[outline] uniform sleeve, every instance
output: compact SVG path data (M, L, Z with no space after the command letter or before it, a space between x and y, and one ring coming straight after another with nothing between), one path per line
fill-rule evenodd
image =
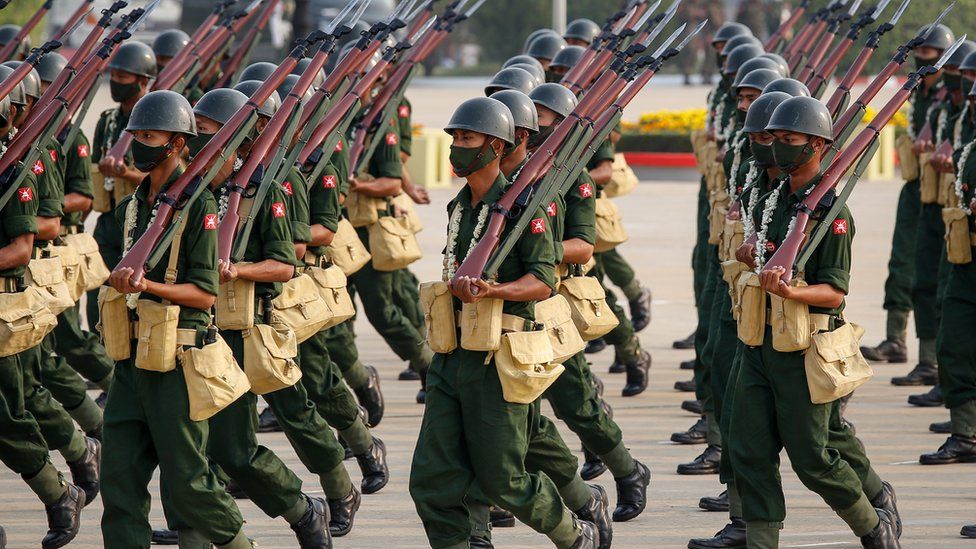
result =
M551 288L555 289L555 252L553 244L553 231L545 210L539 209L529 223L516 246L518 255L526 273L531 274Z
M64 188L65 194L77 193L90 198L94 196L92 187L91 172L92 161L91 156L91 147L85 135L79 131L73 144L67 148L65 160L66 164Z
M400 140L400 151L410 156L412 153L412 106L408 99L404 97L399 105L397 113L397 118Z
M586 167L589 169L593 169L598 166L601 162L608 161L612 161L614 158L614 148L612 143L608 137L597 149Z
M334 167L329 164L318 181L312 182L309 192L309 225L320 225L333 232L337 231L340 214L339 195L340 185L338 175Z
M292 222L292 233L293 241L306 243L311 241L311 236L309 218L309 191L304 177L300 175L296 169L289 170L286 180L281 183L287 199L289 217Z
M35 184L33 176L27 176L13 196L6 204L1 213L4 232L10 240L22 235L31 233L38 234L37 212L39 201L37 197Z
M566 195L565 225L563 235L563 240L578 238L590 244L595 244L596 240L595 219L595 186L589 175L583 173Z
M819 283L826 283L841 291L846 295L849 291L850 273L852 261L852 256L851 252L854 233L854 222L849 210L845 207L828 229L816 252L818 260L815 281Z
M180 249L182 257L182 281L191 284L212 295L218 295L219 277L217 269L217 207L215 199L207 192L206 196L194 202L191 213L187 218ZM124 215L125 201L115 209Z
M48 218L60 218L63 214L63 190L61 178L57 168L51 158L51 149L45 148L40 159L36 161L31 168L37 177L37 190L40 199L38 209L37 216Z
M260 224L263 249L262 248L263 259L270 259L291 265L296 263L294 243L287 208L287 202L284 192L280 186L274 186L261 205L256 220Z
M378 132L373 138L381 140L369 162L368 171L371 175L377 178L402 178L402 164L400 158L400 142L399 129L391 119L383 128L383 133Z
M103 153L101 146L105 141L105 136L106 114L104 111L96 123L95 131L93 135L93 142L95 146L91 152L91 161L95 163L99 162Z
M105 221L100 221L96 223L93 235L99 246L99 252L103 260L109 269L113 269L121 259L124 243L123 239L124 215L127 202L133 199L131 195L119 204L113 212L99 214L105 217Z

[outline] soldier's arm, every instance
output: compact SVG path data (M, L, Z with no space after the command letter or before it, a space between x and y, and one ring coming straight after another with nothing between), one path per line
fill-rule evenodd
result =
M232 265L221 265L221 280L227 281L237 277L257 282L285 282L291 279L295 272L294 245L285 203L286 201L284 191L279 187L274 187L262 204L257 220L260 224L261 231L263 260L251 263Z
M9 243L0 249L0 270L7 270L26 265L30 261L33 250L33 243L37 228L36 215L38 203L33 182L33 176L28 176L28 180L24 182L24 186L18 189L16 196L10 200L0 215L2 225L5 233L11 237Z
M566 205L563 247L563 263L586 264L592 257L596 238L595 223L595 190L591 179L584 173L579 178L576 183L566 194Z
M338 227L338 223L341 213L338 175L333 165L328 165L320 181L314 182L309 190L309 223L311 235L310 245L315 246L327 246L331 245Z

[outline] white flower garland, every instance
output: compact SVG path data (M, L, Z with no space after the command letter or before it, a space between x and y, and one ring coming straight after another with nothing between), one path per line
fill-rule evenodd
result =
M12 141L17 132L17 128L12 128L4 139L0 140L0 157L2 157L6 152L8 148L8 144Z
M971 102L967 99L964 104L962 112L957 119L953 131L952 141L953 149L958 148L962 138L962 134L965 118L966 120L966 113L971 107Z
M937 142L940 141L948 123L948 108L940 107L939 111L939 115L937 119L937 127L936 132L933 140Z
M954 185L954 190L959 202L959 207L968 215L972 215L972 211L965 201L965 195L963 189L963 177L964 169L976 142L971 140L962 151L958 164L956 178Z
M229 204L229 194L227 185L220 188L220 196L218 200L218 220L222 221L228 210ZM235 160L231 178L243 167L244 162L242 158L238 157Z
M732 149L734 154L730 172L730 176L727 183L727 193L731 201L735 201L737 197L736 184L736 179L742 160L744 146L748 140L748 136L744 132L740 132L735 140L732 144Z
M120 107L112 110L106 122L106 145L104 149L106 152L114 146L115 142L114 137L118 116L120 112ZM108 176L103 178L103 187L106 191L110 192L114 190L114 177Z
M721 100L716 107L713 122L716 138L719 139L725 134L725 129L723 125L725 102Z
M760 220L760 228L757 234L757 239L754 251L755 265L755 272L760 273L765 263L765 258L766 246L768 242L768 229L779 200L782 190L786 187L788 179L784 179L780 186L770 193L767 198Z
M706 103L709 107L706 112L706 116L705 125L706 131L711 131L714 127L714 111L712 107L713 102L717 89L713 87L710 91L707 97Z
M755 226L753 221L752 214L759 198L759 191L758 186L754 186L755 181L759 174L759 168L757 164L753 163L748 171L743 188L744 192L749 189L749 197L745 207L746 209L741 213L740 218L743 223L745 239L749 239L755 232Z
M450 281L455 274L457 261L455 254L455 250L460 229L460 225L462 212L462 205L458 202L452 212L450 217L447 244L445 248L443 263L442 280L446 282ZM465 258L466 259L474 249L479 239L487 221L490 208L484 203L479 209L477 221Z

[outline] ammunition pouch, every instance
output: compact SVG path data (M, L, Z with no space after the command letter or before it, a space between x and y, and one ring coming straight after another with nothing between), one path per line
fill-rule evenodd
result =
M722 243L722 237L729 208L730 197L724 188L711 192L709 198L710 207L709 210L709 231L708 244L713 245L718 245Z
M769 294L770 308L767 314L767 321L772 329L772 345L775 350L782 352L790 352L803 351L810 347L812 331L811 326L811 315L807 304ZM800 277L796 277L791 280L791 286L796 287L808 286Z
M939 198L938 203L947 208L950 208L958 204L958 199L955 193L955 185L956 177L954 173L940 173L939 194Z
M339 267L347 277L357 272L371 260L371 255L363 244L354 228L348 220L340 219L337 230L327 252L328 260L333 264Z
M273 323L287 326L293 333L298 343L303 342L317 333L332 319L332 313L322 296L316 283L309 274L300 274L283 284L281 293L271 301Z
M85 290L79 284L79 280L81 276L81 260L80 256L76 250L70 246L66 245L50 245L45 251L52 257L57 257L61 262L64 281L67 288L68 294L73 302L77 302Z
M935 204L940 203L940 175L930 161L932 153L921 153L919 162L921 166L920 191L921 204Z
M637 186L639 181L634 171L628 164L623 153L617 153L614 155L611 181L604 188L604 194L609 198L624 196L631 193Z
M416 210L413 200L404 192L392 198L392 204L396 207L403 211L407 227L416 234L423 230L423 224Z
M569 305L572 321L584 341L590 341L602 337L614 329L620 322L606 302L606 291L596 278L587 276L573 276L562 280L559 289L559 294L565 297Z
M0 357L11 356L35 347L53 330L57 323L56 316L47 308L45 296L36 288L29 287L22 291L14 292L0 293Z
M458 344L453 297L446 282L436 281L421 284L419 289L421 307L425 317L426 331L426 340L431 350L436 353L447 354L452 352L456 349Z
M327 268L309 267L305 273L312 278L318 288L319 294L331 313L331 317L321 329L327 329L340 324L355 316L355 308L347 289L347 278L339 267L332 265Z
M739 311L737 329L739 339L748 346L756 347L763 344L766 322L766 292L761 288L759 275L752 271L746 271L739 276L737 283L737 292L739 296Z
M380 220L379 211L387 209L386 199L370 197L357 192L350 192L347 196L344 203L349 221L354 228L370 226Z
M222 330L247 330L253 326L256 312L255 297L255 285L253 281L238 278L219 285L215 305L215 325Z
M583 350L586 345L573 321L571 305L563 294L557 294L549 299L535 303L535 321L537 325L541 325L549 337L553 355L551 362L560 364Z
M298 353L298 344L294 331L283 325L256 324L251 329L243 331L244 353L244 371L251 386L251 392L261 395L292 386L301 379L301 371L295 359Z
M736 252L743 243L745 228L743 222L737 219L731 219L725 218L724 225L721 235L721 241L719 245L719 257L721 261L730 260L734 260Z
M750 271L747 265L735 259L730 259L721 263L722 273L723 278L727 285L732 304L732 315L735 320L739 319L741 304L741 297L738 284L739 278L745 273Z
M964 209L957 207L942 209L942 216L945 226L945 238L948 261L953 264L967 264L973 261L973 248L974 242L969 229L969 217Z
M74 306L75 302L64 278L64 268L62 260L58 257L36 258L29 261L25 274L25 281L27 285L37 288L45 298L47 308L56 316L65 310Z
M463 303L459 319L460 329L460 345L463 349L471 351L498 351L501 342L503 309L504 301L500 299L489 298L480 300L474 303Z
M414 232L410 228L407 219L389 216L380 218L377 222L369 226L369 245L373 268L378 271L389 272L403 269L421 258L422 254Z
M190 419L194 421L202 421L211 417L234 402L250 389L250 384L244 372L236 361L230 348L219 334L214 342L205 344L203 347L187 346L182 347L178 354L182 367L188 394Z
M159 372L168 372L176 369L176 357L178 345L193 344L193 341L178 343L178 326L180 311L180 306L166 304L146 299L138 299L136 313L138 319L136 327L137 348L136 353L135 366L140 369Z
M508 332L502 336L499 350L494 355L495 364L503 392L503 399L507 402L522 404L530 404L540 397L552 384L565 369L561 364L553 364L553 351L549 335L545 331Z
M98 299L99 321L96 327L108 357L115 361L122 361L131 357L131 341L133 332L132 321L126 302L126 296L120 293L110 286L104 286L99 289Z
M902 177L906 181L912 181L920 178L919 161L919 157L912 151L913 143L911 139L908 135L900 135L896 141L896 150L901 168Z
M873 376L873 371L861 354L859 344L864 331L861 327L853 324L845 323L835 330L813 334L811 340L811 345L804 355L804 366L812 404L822 404L832 402L849 394Z
M627 241L628 236L622 225L622 218L617 207L609 198L602 197L596 199L595 211L596 217L596 241L594 247L594 252L599 253L608 251Z
M80 257L80 269L77 284L79 294L99 288L109 278L110 272L99 252L99 246L91 234L79 232L73 234L69 234L62 237L66 244L72 247Z

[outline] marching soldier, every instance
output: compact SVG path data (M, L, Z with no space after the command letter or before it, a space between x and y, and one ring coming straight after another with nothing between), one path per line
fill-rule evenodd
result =
M566 27L566 30L563 35L564 39L569 46L575 46L584 48L589 47L592 43L601 33L601 29L599 25L590 19L582 18L571 21Z
M170 29L159 33L152 43L152 49L156 58L157 72L161 72L178 53L189 45L190 40L190 36L179 29Z
M548 71L551 62L559 52L567 47L566 41L559 35L549 29L544 29L548 31L535 38L530 37L530 41L524 53L542 63L543 70Z
M0 26L0 47L4 46L17 36L17 34L21 31L22 27L14 24L5 24ZM32 43L29 33L23 39L16 49L14 55L16 60L24 60L29 54L32 48Z

